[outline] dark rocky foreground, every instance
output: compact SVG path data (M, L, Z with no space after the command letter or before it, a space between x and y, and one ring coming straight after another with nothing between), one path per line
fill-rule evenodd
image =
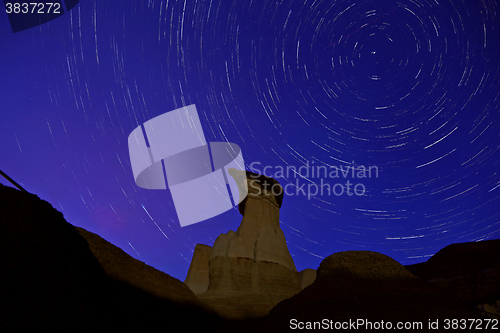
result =
M134 259L118 248L96 235L75 227L64 220L63 215L37 196L0 185L0 332L152 332L162 328L171 332L194 331L212 332L221 325L219 318L209 309L198 301L195 295L180 281Z
M494 256L498 248L498 241L481 244L473 249L469 248L463 253L473 253L466 264L457 258L462 252L450 251L428 268L422 265L407 269L389 257L370 251L351 251L336 253L323 260L317 271L317 280L294 296L279 303L267 316L260 319L233 321L221 317L205 304L182 282L135 259L97 235L73 226L64 220L63 215L37 196L0 185L0 332L199 332L280 332L297 331L290 328L290 320L295 319L305 323L327 319L341 322L360 319L375 321L421 321L425 325L418 332L430 331L442 333L444 319L484 319L475 308L476 303L497 300L497 294L491 294L499 285ZM448 286L458 273L465 277L460 285L471 283L489 286L486 293L483 287L475 289L473 302L462 299L457 290L474 290L471 286L452 289L433 283L448 278ZM440 320L440 330L427 330L428 320ZM474 257L492 257L479 262ZM462 264L448 264L458 260ZM481 277L488 277L485 283Z
M409 271L426 281L437 286L448 289L454 293L464 302L492 314L491 318L500 318L500 240L491 240L487 241L453 244L447 246L439 251L426 262L418 264L406 266Z
M422 323L422 327L414 331L428 331L429 320L434 321L438 320L441 324L439 331L445 331L443 325L445 319L477 319L482 318L475 309L466 304L450 291L433 285L413 275L394 259L376 252L366 251L347 251L333 254L323 260L318 269L316 281L297 295L278 304L263 321L262 325L270 331L282 327L294 318L302 322L321 321L325 318L344 323L360 319L371 323L375 326L359 325L364 329L371 327L377 329L376 323L391 322L394 330L396 323Z

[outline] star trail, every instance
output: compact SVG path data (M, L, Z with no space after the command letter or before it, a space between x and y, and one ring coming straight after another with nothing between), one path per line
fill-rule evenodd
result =
M212 245L218 235L237 228L242 219L237 208L198 224L181 228L169 191L141 189L134 182L126 139L133 129L162 113L195 103L207 141L232 141L240 146L249 172L267 171L288 189L280 213L281 227L298 270L317 267L324 257L343 250L369 250L384 253L404 264L420 263L448 244L493 239L500 237L500 7L494 0L336 1L313 0L269 1L124 1L119 4L83 0L70 12L40 26L12 34L6 12L0 11L0 58L2 65L0 112L0 168L28 191L51 203L72 224L97 233L136 258L184 281L195 244ZM360 170L371 167L379 172L364 175ZM328 174L305 174L312 170L328 170ZM276 174L276 170L288 168L297 172Z

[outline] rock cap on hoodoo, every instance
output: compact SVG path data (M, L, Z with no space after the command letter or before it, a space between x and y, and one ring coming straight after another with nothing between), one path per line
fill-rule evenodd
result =
M248 197L245 195L257 195L262 194L255 192L265 191L272 192L279 208L281 208L284 195L284 191L279 182L275 179L248 171L244 171L233 168L229 168L228 172L235 180L240 190L240 196L244 195L246 196L238 205L239 211L243 216L245 212L245 205Z

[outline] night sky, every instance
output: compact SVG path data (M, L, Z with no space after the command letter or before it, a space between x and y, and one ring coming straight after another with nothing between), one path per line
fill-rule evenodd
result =
M81 0L79 5L61 17L29 30L13 33L5 10L0 11L0 168L30 192L51 203L70 223L98 234L136 258L184 281L196 243L212 245L219 234L237 229L242 217L236 208L204 222L181 228L169 190L146 190L135 185L127 144L129 132L149 119L181 107L195 103L207 142L226 141L240 145L248 170L263 174L263 168L288 189L280 213L281 227L298 270L317 267L323 258L333 253L348 250L370 250L385 254L406 265L424 261L448 244L493 239L500 237L500 5L495 0L339 1L306 0L274 1L124 1L120 2ZM328 167L329 177L294 173L275 175L279 168L308 166ZM334 170L358 168L372 166L372 174L363 178L338 172L338 178L329 175ZM326 183L335 186L336 192L307 196L307 189ZM349 180L359 191L351 195L339 192Z

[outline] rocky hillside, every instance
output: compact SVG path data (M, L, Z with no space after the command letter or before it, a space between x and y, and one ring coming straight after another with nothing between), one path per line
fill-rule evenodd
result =
M82 229L77 229L66 221L61 213L35 195L0 185L0 308L0 332L151 332L161 327L178 332L185 330L220 331L222 320L196 297L182 282L129 256L125 252L96 235Z
M430 283L447 289L453 292L463 301L484 311L485 314L490 314L492 318L500 318L500 240L488 240L490 241L475 242L452 244L439 251L426 262L418 264L406 266L409 271Z
M421 327L413 326L412 330L420 332L431 332L428 326L429 320L441 322L440 331L444 331L443 323L446 318L478 319L482 317L475 311L464 303L450 291L433 285L415 276L395 260L379 253L368 251L347 251L333 254L323 260L318 268L316 280L301 292L277 305L263 321L260 326L263 331L274 332L288 332L301 325L317 322L321 323L326 319L338 325L355 322L360 325L355 328L362 330L376 330L389 329L387 325L391 325L394 330L398 322L415 324L422 323ZM386 326L380 326L383 321ZM346 329L352 328L349 324Z

